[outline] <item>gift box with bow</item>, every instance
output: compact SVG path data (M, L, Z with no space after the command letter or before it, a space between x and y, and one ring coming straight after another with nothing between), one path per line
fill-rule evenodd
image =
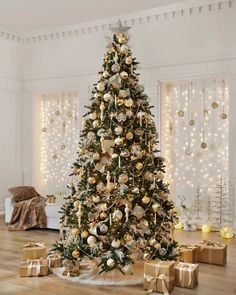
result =
M180 262L175 265L175 286L193 289L194 288L198 285L198 278L199 270L199 266L198 264L186 263Z
M227 245L221 244L221 243L204 240L202 243L198 244L198 246L196 254L196 258L197 262L207 263L212 264L221 265L225 265L227 261Z
M23 246L23 261L24 261L28 259L33 259L46 258L46 250L45 243L43 242L36 242L30 241L32 242L28 242L24 245Z
M155 261L145 262L144 267L144 289L147 290L147 294L154 292L157 292L164 293L164 295L168 295L174 288L174 268L175 262L173 261L167 261L153 260Z
M61 255L57 253L52 253L54 254L50 254L47 256L48 266L52 268L58 268L62 267L62 262Z
M47 276L48 274L48 266L47 261L48 260L40 258L42 259L31 259L33 260L28 259L27 261L23 261L20 266L19 273L20 273L20 277L30 277L43 276Z
M182 244L184 245L180 245L179 250L180 248L180 256L179 260L182 262L191 263L195 263L196 261L196 256L197 248L196 246L188 245Z

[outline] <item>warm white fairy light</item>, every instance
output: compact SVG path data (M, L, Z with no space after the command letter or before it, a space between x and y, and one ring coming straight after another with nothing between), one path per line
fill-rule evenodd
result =
M53 193L62 189L64 192L70 172L73 159L76 159L77 144L79 137L78 98L78 94L75 92L61 92L59 93L52 93L42 96L41 101L41 120L42 124L41 141L41 158L40 165L42 177L42 185L45 192L49 193Z
M215 185L221 175L228 180L228 118L222 120L221 116L224 111L228 116L228 88L226 83L224 92L220 78L219 80L206 80L205 82L197 80L192 82L192 116L195 122L194 126L188 126L189 117L188 113L189 109L189 98L188 81L177 83L165 84L161 87L167 88L167 97L162 97L163 104L162 115L162 130L161 143L162 153L167 160L166 169L167 178L170 173L174 177L170 179L172 196L185 195L189 201L189 205L193 201L195 193L195 188L199 185L202 190L202 194L207 201L207 197L213 197ZM182 89L182 103L184 116L180 117L178 114L180 107L181 87ZM204 128L204 140L208 145L205 149L201 148L203 128ZM212 103L217 102L219 106L213 110ZM202 90L205 83L205 101L203 96L204 94ZM168 122L171 122L172 127L170 132ZM204 127L202 123L204 114Z

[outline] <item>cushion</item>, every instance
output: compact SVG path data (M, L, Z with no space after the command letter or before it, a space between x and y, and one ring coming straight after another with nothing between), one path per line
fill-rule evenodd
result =
M18 202L26 200L28 200L37 196L39 196L39 195L36 191L34 187L30 186L20 186L16 187L13 187L8 190L12 195L13 196L13 200L14 202Z

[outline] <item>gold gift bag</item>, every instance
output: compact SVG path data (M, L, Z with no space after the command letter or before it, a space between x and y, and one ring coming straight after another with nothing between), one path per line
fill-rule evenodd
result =
M186 245L182 245L178 248L180 248L180 252L181 252L179 260L182 262L190 263L194 263L196 262L196 258L197 248L196 246Z
M154 260L149 262L145 262L144 267L144 289L147 290L147 294L151 293L152 292L157 292L164 293L164 295L169 295L167 294L171 293L174 288L174 268L175 262L173 261L166 261Z
M46 250L45 243L43 242L35 242L31 241L23 245L23 261L27 260L28 259L33 259L46 258Z
M197 264L186 263L180 262L175 265L175 286L192 289L196 287L198 284L199 265Z
M222 244L220 243L212 242L205 240L203 242L198 245L196 259L197 257L197 262L207 263L212 264L221 265L225 265L227 261L227 245Z
M23 261L20 266L19 273L20 273L20 277L30 277L43 276L47 276L48 274L48 269L47 260L45 259L35 259L33 260Z
M48 266L52 268L58 268L62 267L62 264L61 255L57 253L52 253L54 254L50 254L47 256Z

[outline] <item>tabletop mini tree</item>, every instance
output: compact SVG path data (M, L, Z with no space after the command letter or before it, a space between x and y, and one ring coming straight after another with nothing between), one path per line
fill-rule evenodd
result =
M177 255L177 243L172 239L173 223L177 220L174 210L174 205L169 199L168 185L164 181L164 169L163 158L158 155L157 134L147 95L139 81L136 71L138 65L127 44L128 39L127 34L129 27L124 26L119 22L118 27L112 28L113 34L113 40L108 46L103 61L103 69L99 74L99 81L93 86L91 101L88 112L85 116L79 146L78 157L72 168L71 181L70 185L71 193L62 209L62 219L61 238L54 246L54 250L60 251L64 260L75 261L86 257L100 261L100 272L107 272L114 269L118 269L123 273L127 273L130 265L134 261L136 252L142 253L141 259L150 259L173 260Z

